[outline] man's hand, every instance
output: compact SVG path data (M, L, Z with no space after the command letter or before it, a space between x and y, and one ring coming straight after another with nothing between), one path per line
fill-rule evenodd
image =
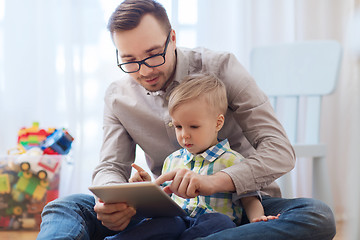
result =
M139 166L136 164L134 163L130 165L137 171L129 180L129 182L136 182L151 181L151 176L143 169Z
M120 231L125 229L128 225L132 217L136 214L136 210L134 208L130 207L125 203L117 203L109 204L103 203L100 199L96 204L94 208L94 210L97 214L97 219L101 221L104 226L111 230L116 231Z
M170 185L164 188L164 191L169 194L173 193L181 197L186 198L192 198L201 195L205 196L213 194L219 192L230 192L235 191L235 187L229 175L223 172L219 172L213 175L201 175L194 172L190 170L184 169L176 169L162 175L154 181L159 185L167 181L173 181Z

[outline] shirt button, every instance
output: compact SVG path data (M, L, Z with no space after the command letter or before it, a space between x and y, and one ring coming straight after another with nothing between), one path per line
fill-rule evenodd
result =
M169 127L173 127L173 123L171 122L169 122L168 125Z

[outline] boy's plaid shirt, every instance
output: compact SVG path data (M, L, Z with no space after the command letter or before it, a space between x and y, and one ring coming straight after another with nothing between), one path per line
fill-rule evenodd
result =
M238 163L244 159L242 155L230 149L230 146L227 139L226 139L202 153L197 155L193 155L187 149L181 149L173 153L166 158L163 166L162 173L165 173L178 168L185 168L202 175L211 175L221 170ZM233 198L233 193L218 193L208 196L200 196L190 199L184 199L172 193L172 199L178 203L192 218L207 212L213 212L213 211L222 213L228 216L233 220L237 222L241 220L242 210L239 204L235 205L232 200Z

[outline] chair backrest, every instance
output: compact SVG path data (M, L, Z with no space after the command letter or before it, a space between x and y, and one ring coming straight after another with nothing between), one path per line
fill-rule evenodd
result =
M321 106L321 97L334 91L338 78L342 52L342 48L338 42L330 40L324 40L322 41L311 41L282 44L254 48L251 53L250 60L250 71L261 89L271 98L272 104L278 117L284 126L292 143L318 143L319 139L319 130Z

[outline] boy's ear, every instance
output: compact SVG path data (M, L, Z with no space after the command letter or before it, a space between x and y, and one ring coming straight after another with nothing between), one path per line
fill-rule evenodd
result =
M223 114L219 114L217 118L216 130L219 131L220 131L224 124L225 119Z

